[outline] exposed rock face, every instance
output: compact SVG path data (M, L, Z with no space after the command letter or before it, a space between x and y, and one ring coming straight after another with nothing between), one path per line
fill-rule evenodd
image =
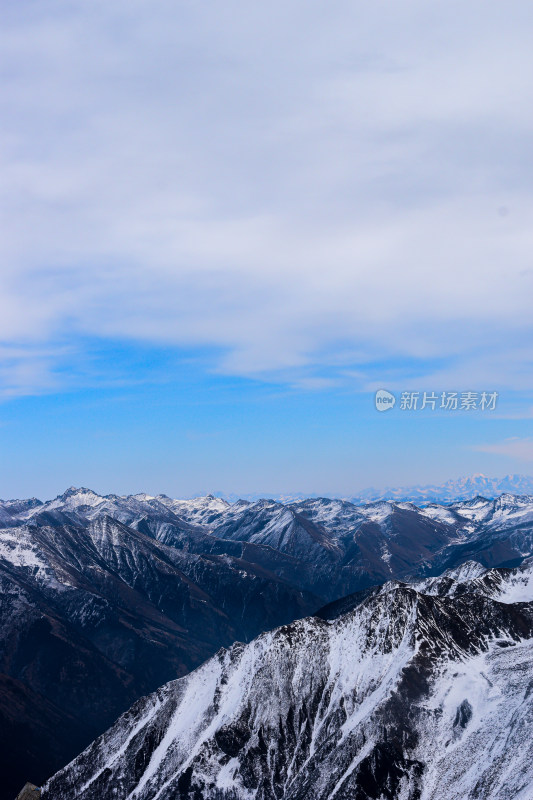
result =
M494 599L496 582L500 598L531 585L529 570L509 570L475 578L472 592L465 577L446 575L432 595L395 583L351 599L351 608L298 621L218 653L194 672L136 703L117 723L44 787L42 800L98 800L103 797L133 800L294 800L423 800L532 798L533 785L533 603L505 603Z

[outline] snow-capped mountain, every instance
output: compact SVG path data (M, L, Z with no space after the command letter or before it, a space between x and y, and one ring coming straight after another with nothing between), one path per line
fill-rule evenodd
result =
M42 800L99 800L103 797L134 800L412 800L531 799L533 793L533 578L530 566L517 570L486 571L473 563L439 578L440 585L414 587L393 583L350 599L351 606L328 611L263 634L252 642L222 650L195 671L139 701L81 755L49 780L43 789Z
M3 699L0 709L0 761L14 781L14 790L28 777L38 783L76 753L114 720L131 702L169 680L183 675L235 640L249 641L260 632L310 614L325 605L380 584L429 581L444 571L475 560L485 567L514 566L533 558L533 497L506 494L494 499L479 497L449 505L383 501L360 505L337 499L309 498L285 504L272 500L226 502L212 496L178 501L162 495L102 496L88 489L71 488L51 501L19 500L0 502L0 661L0 681Z
M451 503L463 500L471 499L479 495L489 498L494 498L503 493L508 493L518 495L533 495L533 477L515 474L510 474L502 478L490 478L480 473L475 475L449 480L442 484L432 485L419 485L395 488L389 488L384 490L370 489L365 490L350 498L353 503L366 503L384 500L405 500L417 503L435 502L442 503Z

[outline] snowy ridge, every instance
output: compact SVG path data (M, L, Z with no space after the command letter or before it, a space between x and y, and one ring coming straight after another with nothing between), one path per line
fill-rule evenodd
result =
M520 567L509 569L487 569L477 562L464 562L460 567L448 570L440 576L433 578L428 578L411 585L419 592L428 595L453 597L466 594L479 594L504 604L525 603L533 603L533 564L525 563ZM398 582L388 582L378 589L383 594L398 586Z
M391 798L434 800L488 798L499 800L533 796L533 707L529 688L533 683L533 604L503 604L476 590L439 596L425 594L410 587L390 585L329 622L314 616L262 635L248 645L237 644L220 652L195 671L136 704L112 728L44 786L43 800L93 800L106 796L124 800L279 800L341 800ZM501 588L519 582L527 595L524 571L501 571ZM466 583L484 577L471 565L456 576Z

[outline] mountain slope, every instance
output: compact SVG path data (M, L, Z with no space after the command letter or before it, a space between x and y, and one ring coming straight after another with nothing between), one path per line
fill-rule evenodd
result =
M248 645L237 644L219 653L194 672L136 703L116 724L45 786L42 800L95 800L102 797L136 800L333 800L422 800L530 798L533 792L533 604L500 603L480 591L444 596L424 594L410 587L393 587L371 594L354 608L327 621L319 617L305 619L262 635ZM501 584L513 583L517 573L502 573Z
M165 545L105 515L85 525L25 525L0 531L0 718L4 732L11 731L0 751L0 771L5 776L2 791L9 800L29 774L38 783L87 744L135 700L165 682L193 669L216 651L238 639L250 640L262 630L307 614L320 605L320 599L298 589L260 567L228 556L190 554Z

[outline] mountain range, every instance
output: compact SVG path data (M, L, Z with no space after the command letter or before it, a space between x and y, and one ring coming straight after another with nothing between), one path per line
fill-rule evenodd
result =
M533 497L505 494L493 499L478 497L448 505L380 502L357 505L345 500L312 497L285 504L269 499L229 502L212 496L180 501L162 495L102 496L88 489L72 487L51 501L33 499L0 501L0 765L4 779L1 800L11 800L27 778L41 784L111 725L134 702L174 679L190 674L223 648L250 643L266 631L286 626L345 601L347 597L393 581L410 582L414 585L473 560L485 567L517 567L533 557Z

